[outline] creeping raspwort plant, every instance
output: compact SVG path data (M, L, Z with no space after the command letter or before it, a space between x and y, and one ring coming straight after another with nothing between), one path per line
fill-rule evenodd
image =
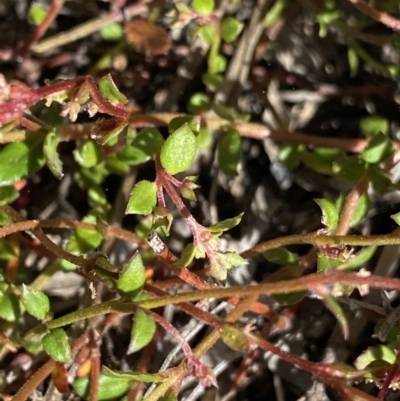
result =
M66 397L88 400L172 400L213 387L230 387L220 380L221 366L235 366L231 394L243 387L252 366L260 366L271 354L306 372L336 391L340 399L366 401L384 399L390 389L399 387L399 308L392 306L391 290L400 291L400 279L375 275L365 268L373 266L378 248L387 245L400 245L400 234L349 235L349 231L367 220L373 202L400 188L394 177L400 144L391 138L389 120L379 115L361 116L359 123L360 138L307 135L291 128L269 97L275 81L300 87L306 80L285 71L266 71L264 65L278 63L277 48L268 47L287 19L299 14L288 1L258 2L248 21L232 5L216 5L213 0L178 1L166 12L163 28L154 23L164 4L151 10L146 3L110 2L110 12L52 39L39 41L63 9L64 0L53 0L48 11L37 1L28 10L29 20L35 27L31 35L14 49L0 49L0 60L52 67L75 57L67 51L54 56L48 51L98 32L98 39L109 46L84 76L30 85L0 74L0 393L5 400L51 399L53 386ZM289 176L301 167L343 186L339 196L319 196L312 205L319 213L312 230L300 229L298 234L275 237L264 231L268 240L255 244L265 220L246 222L255 241L243 252L229 250L226 244L258 201L264 209L264 193L254 189L245 165L253 163L265 148L274 165L258 164L257 187L273 167ZM374 311L374 338L351 361L313 362L277 346L268 335L290 329L285 320L295 321L298 306L310 300L321 303L340 328L340 339L351 340L353 326L346 306ZM313 14L320 40L332 30L350 38L347 47L349 75L357 76L361 62L395 79L399 70L374 59L357 41L381 43L382 39L360 31L367 21L343 24L337 2L327 1L315 9L301 1L295 6ZM170 64L166 52L199 54L203 58L187 57L178 68L182 73L168 93L177 105L177 92L184 93L189 81L195 81L186 106L189 113L146 113L134 104L137 85L152 91L148 70L176 70L176 59ZM55 281L75 276L80 290L65 296L61 309L52 291ZM368 17L399 31L391 16L360 1L350 1ZM249 271L252 257L270 268L269 274L258 273L244 286L235 274ZM224 218L219 219L217 209L229 191L243 193L238 213L224 204ZM228 106L236 85L254 90L249 97L240 98L241 108ZM263 110L269 111L273 123L259 124L249 122L249 118L261 115ZM381 290L382 306L364 299L374 289ZM142 56L140 68L126 69L130 54ZM332 94L333 88L306 81L320 95ZM377 397L365 392L360 383L375 383ZM191 40L187 49L173 43L172 36ZM281 105L283 111L294 93L286 93ZM189 330L183 329L187 316L196 324ZM261 107L252 106L250 96L259 96ZM400 223L400 214L392 214L393 226ZM215 346L220 339L226 350ZM396 48L397 42L390 38L390 46Z

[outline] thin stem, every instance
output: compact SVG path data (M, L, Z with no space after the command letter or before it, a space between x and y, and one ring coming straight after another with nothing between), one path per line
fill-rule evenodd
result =
M34 390L36 388L49 376L53 370L55 366L55 360L49 360L30 377L13 397L10 401L25 401L31 394Z

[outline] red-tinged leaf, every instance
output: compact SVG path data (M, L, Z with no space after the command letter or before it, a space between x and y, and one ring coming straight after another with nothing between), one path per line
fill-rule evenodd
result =
M54 369L53 370L52 375L52 379L55 386L60 393L66 393L68 389L68 373L66 368L65 368L64 364L60 363L57 362Z

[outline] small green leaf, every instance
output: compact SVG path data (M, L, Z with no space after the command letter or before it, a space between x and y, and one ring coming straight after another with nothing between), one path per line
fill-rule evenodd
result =
M157 201L157 188L155 182L145 181L147 180L142 180L137 183L132 190L129 199L125 214L142 214L146 215L151 213L156 205Z
M206 73L202 74L202 80L207 89L213 92L217 91L220 87L222 84L224 79L223 75L219 74L213 74Z
M333 172L337 177L338 179L352 182L357 181L361 178L366 175L367 171L367 166L365 161L361 159L358 155L348 157L344 157L340 159L333 163Z
M196 138L192 131L186 123L180 128L168 137L161 149L160 158L162 165L167 172L172 175L185 171L190 166L194 159L196 152Z
M227 120L234 122L240 121L244 122L248 121L250 116L247 114L239 113L235 108L226 106L217 102L213 102L211 106L212 106L213 111L220 117ZM236 131L232 129L228 129L227 132Z
M234 350L246 353L250 350L250 345L248 340L245 334L241 331L231 324L226 323L222 325L221 329L219 329L219 333L223 342L229 347Z
M9 322L16 322L20 315L20 310L19 301L16 295L10 292L6 292L2 294L0 293L0 318L1 318Z
M47 13L46 9L41 5L36 3L35 3L30 6L28 14L34 25L40 25L46 17Z
M209 149L211 145L212 141L212 136L210 130L206 128L200 128L199 133L197 137L197 148L200 150Z
M61 136L57 134L56 130L52 129L46 136L43 146L43 151L46 161L47 165L53 174L57 179L62 179L63 175L63 167L57 151L57 147L61 140Z
M219 54L218 54L209 59L209 71L214 74L222 73L226 70L227 62L226 58L223 56Z
M111 377L104 374L100 374L99 383L99 388L97 400L100 401L105 401L114 399L118 398L122 396L128 391L130 383L133 379L119 378ZM89 376L76 379L73 384L73 387L77 394L84 399L87 400L89 399L89 393L90 389L89 382Z
M240 161L241 157L241 138L239 132L233 129L223 134L223 135L218 145L218 158L219 166L224 173L230 175L236 175Z
M6 186L0 187L0 206L3 206L8 204L11 203L18 198L19 194L17 190L16 190L14 186L10 185L11 186Z
M328 295L323 295L323 301L326 306L336 318L337 319L342 330L343 336L345 340L347 340L349 335L349 326L347 320L347 319L343 310L336 300L332 296Z
M400 212L399 212L395 214L390 216L396 223L396 224L400 225Z
M364 248L360 251L360 252L350 258L339 266L338 270L347 270L359 268L370 260L374 254L377 248L376 246L372 246Z
M164 381L165 377L161 374L154 373L154 374L149 373L133 372L125 372L112 370L103 365L103 374L108 377L112 378L127 379L133 381L139 381L143 383L158 383Z
M232 218L221 221L207 228L209 231L215 233L219 233L224 232L238 225L241 221L243 214L244 213L240 213L240 214Z
M360 128L363 134L367 137L372 137L377 134L380 133L386 134L388 132L389 126L388 120L382 117L378 116L368 116L370 117L365 117L360 119Z
M264 19L264 27L267 28L271 27L279 18L284 10L288 2L288 0L277 0L267 13Z
M210 106L211 105L209 96L207 94L200 92L201 93L196 93L191 96L189 100L188 107L188 111L193 114L198 114L205 111L209 110Z
M196 28L193 33L194 36L197 35L206 43L209 45L211 45L214 39L215 35L215 29L208 23L207 23Z
M282 305L291 305L296 304L302 300L307 294L307 292L305 291L296 291L298 292L293 292L285 294L275 294L270 297L277 302Z
M117 287L120 294L131 298L141 291L146 280L145 273L145 269L141 258L138 252L136 252L129 262L124 266L122 273L119 277Z
M359 57L357 51L351 46L348 47L347 55L350 71L350 77L356 77L358 73L359 69Z
M322 224L324 224L328 229L328 230L332 231L336 229L339 219L339 214L337 208L334 203L326 199L322 198L318 199L315 199L315 201L320 207L322 211Z
M117 104L127 104L128 100L119 90L116 86L110 74L107 74L100 79L98 85L99 85L99 89L102 95L108 100L112 103Z
M361 154L362 159L371 164L376 164L380 163L388 158L393 152L393 148L392 144L390 140L386 135L382 133L378 133L371 138L365 150Z
M330 258L323 253L319 251L317 258L317 271L319 272L323 272L334 269L336 268L342 264L342 260L339 258Z
M7 261L16 256L18 256L17 255L14 249L10 243L6 238L1 238L0 241L0 260L4 260ZM3 281L0 275L0 282Z
M299 150L301 146L297 145L282 144L279 148L279 160L281 160L288 169L294 170L295 168L299 166L300 162L300 154Z
M354 361L354 365L357 369L362 370L366 368L371 363L377 361L384 361L392 365L396 362L396 354L392 349L385 345L379 345L377 346L370 347L366 350Z
M180 268L189 266L190 264L193 260L195 256L195 248L193 243L188 243L190 244L187 244L183 251L182 251L180 259L171 266L175 267Z
M153 318L145 313L142 309L138 309L135 314L135 316L131 334L131 341L129 345L127 353L130 354L138 351L148 345L155 333L156 329L156 324Z
M206 16L210 15L213 11L215 6L214 1L215 0L193 0L192 5L193 8L195 12L199 14L199 15Z
M156 155L160 150L164 142L163 137L158 129L150 127L141 130L137 136L133 140L131 147L140 151L144 154L146 158L154 159Z
M353 227L362 221L367 214L370 208L370 201L368 193L364 193L359 200L356 208L354 208L354 212L352 217L350 226ZM347 193L341 193L336 202L337 208L341 214L347 194Z
M109 41L114 42L112 41L117 41L122 38L124 34L123 29L120 23L112 23L100 29L100 35L103 40Z
M50 309L50 303L48 298L46 294L41 291L33 289L23 283L22 288L23 289L22 294L21 301L24 306L29 314L33 316L39 320L44 320L49 313Z
M197 133L199 131L200 127L200 118L197 116L179 116L181 117L176 117L171 120L168 125L168 131L171 135L172 134L181 128L186 124L187 124L190 129L193 133Z
M69 251L75 254L85 254L97 248L101 243L103 239L103 235L99 231L82 229L77 229L71 236L66 248ZM91 215L87 215L82 221L86 223L97 224L96 216Z
M288 266L291 265L295 266L299 264L299 260L298 260L297 256L283 248L276 248L265 251L263 254L264 258L268 260L269 262L284 266Z
M43 153L43 140L33 140L21 142L14 142L6 145L0 152L0 186L9 185L23 178L30 177L42 167L45 163L45 159Z
M223 19L222 24L221 31L222 39L227 42L229 43L235 41L241 32L243 28L243 24L232 17L227 17Z
M90 168L95 166L99 164L102 160L102 154L100 145L90 139L81 140L77 141L77 148L73 152L74 158L78 164L79 164L83 167Z
M71 348L68 339L68 337L64 330L60 328L56 328L49 333L44 336L42 340L43 347L47 354L51 355L51 358L58 362L65 363L70 362L72 357Z

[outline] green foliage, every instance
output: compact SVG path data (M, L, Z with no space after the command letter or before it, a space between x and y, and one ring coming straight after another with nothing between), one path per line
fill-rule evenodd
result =
M16 322L20 315L20 310L19 301L17 297L14 293L6 289L2 283L0 290L0 318L5 320L9 322Z
M143 263L140 256L137 252L131 259L124 267L122 272L118 280L117 287L120 294L129 297L133 297L142 290L145 280L145 271Z
M227 42L231 42L235 41L240 34L243 28L243 24L236 20L235 18L231 17L227 17L223 19L221 27L221 31L222 39Z
M207 16L213 12L214 8L215 5L214 0L193 0L192 5L192 6L196 13L201 14L199 15Z
M115 41L119 40L123 38L123 29L120 23L113 23L105 27L100 30L100 35L104 40L112 42Z
M0 170L0 185L2 186L11 184L21 179L29 177L39 170L45 163L45 158L43 154L43 141L39 139L40 140L35 140L11 143L5 146L0 152L0 166L2 166Z
M34 3L29 8L29 17L32 21L34 25L40 25L43 21L47 15L47 11L40 4Z
M299 263L298 258L292 253L283 248L275 248L264 252L263 255L265 259L272 263L285 266L288 265L298 265Z
M72 354L67 335L64 330L60 328L55 328L57 329L52 330L47 334L43 337L42 341L43 347L47 354L48 354L56 361L63 363L69 363L71 360Z
M128 391L129 385L132 379L115 377L111 377L105 374L101 374L99 380L99 384L98 401L104 401L111 400L122 396ZM73 387L77 394L84 399L87 400L89 399L89 377L84 377L74 380Z
M229 324L224 324L219 331L222 341L229 347L235 350L246 353L250 350L250 346L249 341L245 334L234 326Z
M41 291L36 290L29 287L30 286L23 285L23 289L22 294L21 301L24 306L29 314L40 320L44 320L48 316L50 309L50 303L48 297Z
M230 130L223 133L218 145L218 158L219 166L224 173L231 175L237 174L237 172L241 157L241 138L239 132L236 130Z
M185 171L193 162L196 152L196 138L188 124L186 123L169 136L161 148L160 156L161 164L168 173L172 175Z
M140 350L149 344L155 333L156 329L156 324L153 318L147 314L142 309L138 309L135 314L133 325L131 333L131 340L128 349L128 354L134 353Z
M61 179L63 176L63 166L57 151L57 147L61 140L61 137L57 133L55 129L52 129L46 136L43 146L43 151L47 165L56 178Z
M148 181L144 180L138 182L134 187L130 195L127 207L125 213L128 214L147 214L151 213L156 205L157 199L157 188L155 183Z
M339 214L337 208L334 203L330 201L327 199L315 199L316 202L320 207L322 211L322 221L320 222L326 226L329 231L333 231L337 226L339 219Z

